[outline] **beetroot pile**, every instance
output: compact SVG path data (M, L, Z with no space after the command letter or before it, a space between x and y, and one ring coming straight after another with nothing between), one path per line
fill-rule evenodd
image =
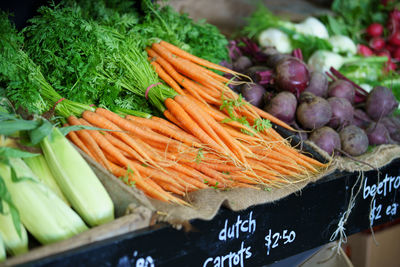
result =
M233 69L244 73L251 77L254 83L250 85L246 84L239 86L232 87L232 89L242 94L246 100L268 112L296 128L303 139L308 139L330 154L341 154L353 156L357 156L366 152L369 145L392 144L400 144L400 117L391 114L399 106L391 90L382 86L376 86L369 94L334 69L327 75L320 72L310 72L307 66L302 60L301 51L295 50L292 55L282 54L273 48L269 48L261 52L256 45L246 38L239 41L231 42L230 49Z

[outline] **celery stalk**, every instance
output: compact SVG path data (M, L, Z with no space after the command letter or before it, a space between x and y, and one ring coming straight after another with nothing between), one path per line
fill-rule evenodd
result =
M108 222L114 219L114 207L110 197L105 189L93 171L79 153L62 134L57 128L53 128L52 134L44 139L41 143L41 147L44 153L45 158L60 188L72 206L89 225L94 226Z
M8 190L11 195L14 204L19 212L22 223L33 236L42 244L46 244L69 238L88 229L82 219L52 191L36 177L22 159L18 158L9 158L10 166L0 163L0 172ZM15 178L12 174L11 167L15 172Z
M15 228L11 215L9 211L9 207L6 202L2 201L3 209L5 214L0 214L0 234L1 236L7 251L13 255L18 255L24 253L28 251L28 240L27 233L25 228L21 223L20 225L21 233L21 237Z
M70 205L57 184L55 179L54 178L43 155L38 155L40 156L25 158L23 159L25 162L36 176L44 183L55 193L68 205Z

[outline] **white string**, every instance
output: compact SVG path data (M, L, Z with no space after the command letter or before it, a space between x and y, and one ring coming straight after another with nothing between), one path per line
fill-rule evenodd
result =
M335 240L339 237L339 239L336 246L333 247L333 249L336 249L338 254L340 253L340 249L342 244L347 243L347 236L345 232L345 228L344 226L347 222L349 216L356 202L356 199L362 188L364 179L364 175L363 171L360 171L357 179L351 190L350 200L348 206L347 210L344 212L339 221L336 229L331 236L330 239L331 242ZM361 177L361 181L360 183L357 191L355 195L352 194L354 194L354 190L360 179Z

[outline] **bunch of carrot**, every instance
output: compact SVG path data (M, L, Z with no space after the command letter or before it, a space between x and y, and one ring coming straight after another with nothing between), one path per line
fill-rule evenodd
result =
M192 55L167 42L162 41L158 43L154 43L151 47L146 49L151 63L159 76L180 95L174 98L177 102L183 104L179 99L184 99L197 114L203 114L211 120L217 121L218 128L233 140L230 147L240 159L246 169L248 175L261 182L263 177L269 177L276 178L279 174L300 179L310 173L317 173L321 167L325 167L325 165L302 154L294 148L272 128L264 127L257 129L257 125L263 125L266 119L293 131L290 126L245 101L227 86L230 80L209 70L212 69L236 75L242 75L224 67L212 63ZM181 126L185 130L190 131L189 127L180 122L176 115L170 113L170 103L165 102L168 109L164 114L167 118Z
M147 49L151 66L137 49L132 48L129 53L123 55L122 65L127 71L120 81L124 88L134 93L146 96L153 105L160 109L168 120L152 116L138 116L128 115L124 117L103 108L83 112L80 119L70 115L67 122L71 125L95 126L110 131L85 129L69 133L68 138L105 168L129 184L133 184L149 196L159 200L182 204L188 204L176 195L184 196L188 192L209 187L225 189L235 187L244 187L257 188L261 184L268 187L279 187L285 184L301 181L327 166L300 153L266 123L266 119L290 129L287 125L266 113L248 104L226 86L229 80L209 70L209 68L240 75L230 70L193 56L168 43L162 41ZM170 87L160 83L157 73Z
M217 188L252 187L240 174L241 169L231 164L227 163L225 159L202 146L197 138L164 119L153 116L149 118L144 118L128 115L124 118L108 110L98 107L95 112L86 111L82 113L82 119L74 116L67 117L69 125L79 125L100 127L111 131L104 131L84 129L70 132L67 137L83 151L116 176L121 178L128 184L133 184L149 196L159 200L182 204L187 203L176 197L172 193L183 196L188 192L209 187Z

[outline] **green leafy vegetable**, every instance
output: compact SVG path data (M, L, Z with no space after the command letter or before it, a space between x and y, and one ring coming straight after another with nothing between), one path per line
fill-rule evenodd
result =
M280 30L288 35L290 39L292 47L298 48L302 48L302 53L305 59L308 59L313 52L317 50L330 50L333 48L327 40L310 35L301 33L297 31L293 23L284 20L276 16L269 10L263 5L259 5L256 11L252 14L248 20L248 25L244 28L243 33L251 38L259 37L258 36L261 32L269 28L276 28Z
M227 48L228 42L225 36L221 34L217 27L207 23L204 19L196 22L189 18L187 14L181 14L177 12L170 6L165 6L160 8L151 4L149 0L143 0L142 4L146 14L143 19L141 24L137 28L139 34L147 39L154 38L159 38L172 43L189 52L199 57L201 57L215 63L219 63L223 60L228 60L228 50Z
M358 43L366 43L365 38L362 38L364 31L371 23L376 22L384 25L387 19L388 11L392 9L396 1L393 1L385 6L382 5L380 0L356 0L352 1L344 0L336 0L332 2L331 10L336 13L336 16L326 15L319 17L325 24L330 34L349 36L352 40Z
M7 84L6 95L11 101L15 103L17 108L21 107L28 110L30 113L41 114L52 109L57 111L61 115L65 117L73 114L76 115L80 114L85 110L93 110L90 106L82 104L65 99L55 91L51 85L47 82L39 68L22 49L23 45L23 39L8 19L8 15L1 11L0 14L0 27L3 29L0 32L0 82Z

